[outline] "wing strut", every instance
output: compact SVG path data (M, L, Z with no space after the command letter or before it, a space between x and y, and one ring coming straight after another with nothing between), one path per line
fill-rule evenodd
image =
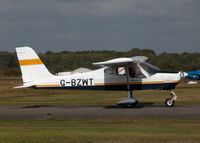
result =
M129 69L127 65L125 68L126 78L127 84L128 98L130 98L131 100L132 96L132 91L130 87L129 76Z
M128 107L132 107L136 105L138 102L138 100L137 99L133 97L132 92L131 86L129 80L129 68L128 64L125 68L126 77L127 85L128 98L124 100L118 102L118 105L123 105L124 107L124 105Z

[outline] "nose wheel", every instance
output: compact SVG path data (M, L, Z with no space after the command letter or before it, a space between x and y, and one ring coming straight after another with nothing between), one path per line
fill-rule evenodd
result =
M167 98L165 101L165 106L168 107L173 107L175 103L175 101L177 98L176 94L172 91L171 90L169 91L170 93L171 98Z
M168 107L173 107L175 103L173 99L171 98L167 98L165 101L165 106Z

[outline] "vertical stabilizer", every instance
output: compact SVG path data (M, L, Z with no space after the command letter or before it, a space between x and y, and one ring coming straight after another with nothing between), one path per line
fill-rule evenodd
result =
M43 63L33 49L29 47L17 47L16 49L17 55L19 62L20 68L22 73L22 77L24 84L24 85L37 83L40 82L47 81L53 77L53 76L47 69Z

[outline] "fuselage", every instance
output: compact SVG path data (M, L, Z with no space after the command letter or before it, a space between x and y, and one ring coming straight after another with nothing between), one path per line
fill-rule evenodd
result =
M17 47L16 50L19 63L22 74L23 85L14 88L30 88L30 87L38 89L62 89L99 90L127 90L128 95L128 99L123 100L117 103L120 105L126 105L127 107L131 107L137 104L138 100L132 96L132 90L158 89L161 90L170 90L170 94L170 98L166 99L165 104L168 107L172 107L177 97L175 93L170 89L174 89L175 87L180 81L183 76L183 72L171 72L161 71L156 67L146 62L145 62L148 58L144 56L137 56L128 58L126 57L118 58L106 61L93 63L93 65L104 67L96 70L86 72L80 71L77 73L68 71L69 75L63 76L56 76L50 73L38 56L32 48L28 47Z
M96 70L83 73L79 73L71 75L63 76L53 76L47 80L37 81L36 82L34 87L36 88L40 88L45 89L43 88L52 89L65 89L96 90L127 90L127 84L129 84L131 90L137 90L152 89L167 90L174 89L176 85L180 82L181 78L181 74L180 72L172 73L162 72L160 73L158 72L148 77L132 77L129 72L128 74L127 72L129 79L127 83L127 76L126 74L122 74L120 75L114 72L107 71L107 67L106 67Z

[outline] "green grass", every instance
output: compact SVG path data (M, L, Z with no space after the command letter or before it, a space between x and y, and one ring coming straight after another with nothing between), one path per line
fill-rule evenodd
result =
M63 120L59 119L49 119L47 120L0 120L0 143L103 143L169 143L199 143L200 139L200 119L67 119ZM13 89L13 87L21 85L20 80L0 80L0 105L73 105L98 106L115 105L117 101L121 100L127 97L127 93L122 91L118 92L106 91L84 91L62 90L46 90L24 89ZM192 87L188 87L184 84L178 87L175 91L178 95L177 104L200 104L200 89L199 85ZM165 91L153 91L135 91L134 94L141 102L153 102L156 104L163 104L164 100L170 95Z
M0 80L0 105L77 105L98 106L115 105L119 101L128 97L126 91L91 91L69 90L50 90L28 89L14 89L13 87L21 85L21 80ZM178 88L174 90L178 96L176 103L179 104L200 104L200 88L199 84L193 87L189 87L183 83ZM152 102L156 104L163 104L164 100L169 97L169 93L166 91L157 91L149 90L145 91L143 90L141 91L134 91L134 96L138 98L142 102Z
M97 119L67 120L63 120L49 119L51 120L34 121L30 120L18 121L0 121L0 142L5 143L11 142L14 143L103 143L129 143L131 142L148 143L199 143L200 139L200 120L196 119L132 119Z

